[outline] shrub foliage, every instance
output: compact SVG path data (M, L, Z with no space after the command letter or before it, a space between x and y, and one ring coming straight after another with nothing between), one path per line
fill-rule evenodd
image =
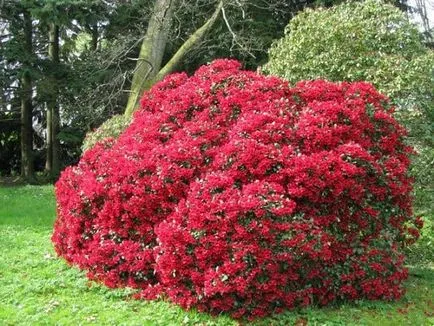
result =
M293 83L300 81L322 78L332 81L368 81L374 84L380 91L394 99L418 106L428 98L432 100L434 53L421 42L421 37L416 25L411 23L401 10L380 0L365 0L367 1L348 2L326 9L307 9L294 17L286 27L284 37L274 43L269 52L269 62L262 68L267 73L283 77Z
M82 147L83 152L91 148L96 145L96 143L100 142L108 138L117 138L126 128L130 122L130 118L125 115L115 115L103 123L96 129L86 134Z
M227 312L236 317L253 318L288 308L362 298L377 299L396 299L403 293L402 282L408 275L403 263L402 246L417 237L420 221L412 217L410 192L411 181L407 174L411 149L402 143L405 131L393 118L386 98L367 83L334 83L322 81L303 82L292 88L280 79L241 70L238 61L218 60L207 66L202 66L191 78L182 73L169 76L145 94L131 124L116 140L106 140L85 152L78 165L65 170L56 186L58 214L52 239L59 255L88 272L90 278L101 281L110 287L129 286L141 289L140 296L146 298L164 296L186 308L194 307L214 313Z

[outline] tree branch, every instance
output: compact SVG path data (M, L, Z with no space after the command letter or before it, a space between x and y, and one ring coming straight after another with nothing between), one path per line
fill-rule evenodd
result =
M220 1L211 17L198 29L189 37L172 57L169 61L158 73L154 79L156 82L162 79L167 75L173 72L176 68L180 62L185 56L197 43L201 41L204 36L211 28L217 20L218 17L221 10L223 10L223 1Z
M246 49L243 45L238 42L237 37L237 36L232 29L228 20L226 16L224 7L222 7L221 12L222 10L223 19L228 29L232 36L233 42L231 49L231 51L235 43L236 44L241 47L240 48L244 50L251 56L256 59L256 56ZM244 11L242 11L243 13L243 17L244 15Z

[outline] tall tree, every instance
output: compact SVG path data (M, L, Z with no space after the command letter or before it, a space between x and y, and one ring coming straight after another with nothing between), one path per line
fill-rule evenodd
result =
M426 44L432 48L434 48L434 30L433 26L434 22L434 17L431 16L434 10L434 0L414 0L414 6L413 10L414 12L414 16L416 16L416 20L420 22L420 27L422 28L425 41Z
M33 53L32 35L33 33L32 19L28 9L23 9L23 57L21 77L20 80L21 92L20 96L21 100L21 175L23 179L30 183L35 183L33 148L33 138L32 115L33 108L32 101L32 84L31 71L32 67L31 60Z
M50 77L50 88L46 105L47 107L47 120L46 122L47 126L46 141L47 145L46 164L46 172L54 179L59 175L60 169L60 162L59 157L60 145L58 136L59 132L59 122L60 124L59 107L57 102L58 90L56 74L59 63L59 26L54 23L49 23L49 36L48 55L51 62L52 71Z
M136 107L142 92L147 86L147 82L155 77L160 68L164 53L172 21L174 9L177 4L177 0L155 0L153 13L150 19L148 27L142 43L134 74L132 80L130 92L126 109L126 114L130 115Z
M126 116L131 116L138 104L140 97L145 89L149 89L155 82L160 80L170 73L174 71L182 60L189 52L193 47L200 43L205 35L213 26L217 20L219 13L223 8L223 1L219 1L212 15L197 29L192 33L165 65L161 69L161 65L165 49L168 38L168 34L171 27L173 12L176 5L176 1L168 0L157 0L150 21L141 49L132 81L130 93L125 111Z
M59 47L59 25L63 28L62 44L67 43L77 29L85 30L87 25L97 25L100 13L107 9L106 2L82 0L29 0L23 1L5 0L0 2L0 84L1 94L0 98L1 122L1 127L11 124L19 112L20 123L15 127L20 136L20 146L14 146L15 150L23 160L20 169L24 179L34 182L34 168L41 169L45 156L43 152L48 146L47 161L47 169L53 176L57 175L60 167L59 152L59 139L64 136L59 131L59 106L64 98L59 98L63 92L66 85L64 76L66 72L73 69L66 69L70 63L63 61L60 65L60 56L67 57L73 50L65 49L66 55L61 55ZM43 127L46 123L48 117L48 133L43 132ZM2 153L2 159L6 159Z

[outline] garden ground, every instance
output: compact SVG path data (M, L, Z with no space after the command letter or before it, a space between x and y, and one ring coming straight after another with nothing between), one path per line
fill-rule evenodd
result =
M130 289L113 290L87 280L84 273L67 265L64 261L56 257L50 239L55 213L55 203L52 186L17 186L0 184L0 325L129 325L238 325L238 322L226 316L213 317L207 314L192 311L186 312L174 305L164 301L139 301L131 299L131 295L134 291ZM354 303L324 308L313 308L290 311L254 322L254 325L434 325L434 262L424 259L423 255L414 255L410 269L410 277L406 283L407 293L399 302L379 302L359 301ZM432 231L432 225L428 223L426 227Z

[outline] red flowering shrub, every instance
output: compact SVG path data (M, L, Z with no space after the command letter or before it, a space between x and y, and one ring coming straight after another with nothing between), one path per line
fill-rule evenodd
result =
M89 271L89 276L110 286L130 286L143 289L142 296L148 298L164 295L185 308L194 306L201 310L213 312L228 312L237 317L256 317L301 305L322 304L345 299L395 299L403 293L402 282L407 276L401 252L402 245L417 238L420 222L411 216L411 181L407 176L410 148L403 144L404 129L393 119L386 99L367 83L331 83L323 81L303 82L292 88L280 79L240 70L239 62L219 59L210 65L200 68L192 78L180 73L169 76L145 94L133 121L118 140L108 140L86 152L78 165L65 170L56 186L58 213L53 238L57 252L69 262Z

